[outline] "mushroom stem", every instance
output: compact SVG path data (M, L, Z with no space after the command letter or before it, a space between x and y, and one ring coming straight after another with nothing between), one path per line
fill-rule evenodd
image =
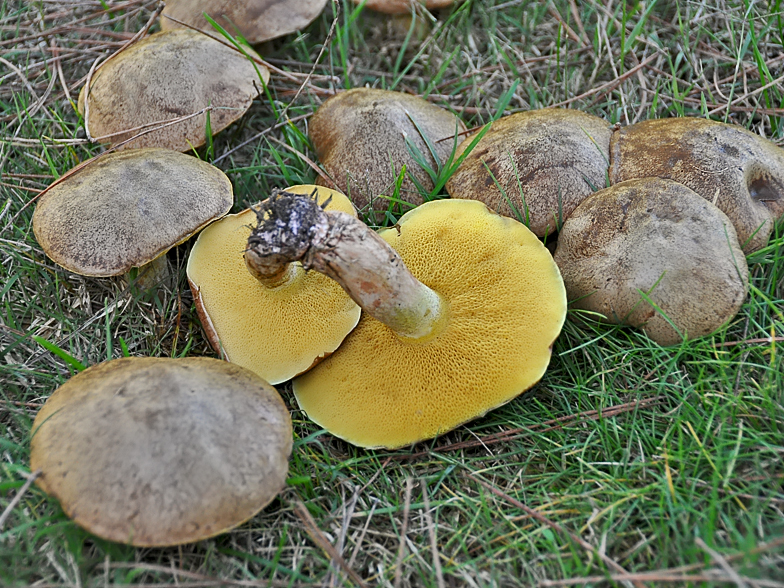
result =
M286 264L300 260L305 270L314 269L335 280L364 311L393 330L401 338L420 339L437 333L446 313L444 301L438 294L417 280L406 267L399 255L382 239L362 222L342 212L326 212L310 197L275 191L256 211L258 224L249 237L245 258L246 264L253 275L264 277L274 275Z

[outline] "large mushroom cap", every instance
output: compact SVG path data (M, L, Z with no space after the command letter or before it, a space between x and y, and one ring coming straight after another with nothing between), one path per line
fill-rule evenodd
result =
M204 17L205 12L229 33L239 32L245 40L253 44L264 42L303 29L320 15L326 5L326 0L167 0L161 21L161 29L168 30L183 26L169 17L215 36L216 30Z
M260 282L249 273L243 257L251 227L257 221L255 212L249 209L236 215L230 215L213 224L202 232L193 247L188 262L187 273L202 324L213 347L229 360L253 371L271 383L283 382L309 369L313 364L334 351L359 320L360 310L338 284L318 272L306 272L300 264L291 264L285 283L272 288ZM285 192L308 195L317 189L316 200L322 205L329 199L326 209L357 215L346 196L327 188L304 185L287 188Z
M663 345L681 343L682 337L695 338L711 333L736 315L747 294L748 267L731 222L719 209L688 188L671 180L647 178L623 182L596 193L581 203L566 222L559 236L555 259L561 270L569 297L574 307L599 312L611 322L640 327L654 340ZM640 292L646 294L656 307L650 305ZM680 334L670 325L671 320Z
M148 263L175 245L184 241L211 221L226 214L234 203L231 182L220 170L191 156L165 149L139 149L106 154L82 164L46 190L39 199L33 217L33 228L36 238L46 254L58 264L77 274L101 277L118 275Z
M612 160L610 179L612 183L643 177L659 177L671 179L687 186L717 206L729 217L746 252L758 250L767 244L775 220L784 214L784 151L769 141L741 127L699 118L673 118L646 121L620 129L613 137L611 148Z
M429 202L402 216L397 226L379 233L400 255L412 274L444 300L444 321L433 334L419 339L402 338L382 323L363 313L360 323L334 354L292 383L300 407L317 423L337 436L359 446L394 448L434 437L502 405L536 383L542 377L550 360L551 348L565 319L566 297L560 274L548 251L536 237L519 222L497 215L477 201L446 200Z
M90 532L109 540L141 546L163 546L197 541L231 529L253 516L271 501L284 486L292 444L292 430L289 412L275 389L250 372L238 366L210 358L123 358L96 365L74 376L53 393L35 419L31 444L31 469L43 471L36 483L60 502L66 514Z
M193 115L210 106L210 128L214 135L244 115L259 92L261 74L265 84L269 78L267 68L255 64L241 53L204 34L190 30L177 30L154 34L136 43L102 64L92 76L86 110L85 105L86 88L81 91L78 110L84 115L91 135L102 142L116 145L145 130L162 126L125 144L120 148L162 147L184 152L206 143L206 113L163 126L168 121ZM251 56L258 57L252 50L246 49Z
M478 199L501 214L522 220L539 237L556 232L559 226L585 197L606 185L611 129L610 124L599 118L579 111L560 109L544 109L513 114L498 119L477 143L445 185L452 198ZM457 150L460 155L473 140L473 135L466 138Z
M392 196L397 178L403 167L428 191L434 188L432 180L412 155L407 140L417 149L432 170L436 170L438 165L422 135L426 136L442 164L448 159L455 146L455 133L466 130L463 123L453 114L418 97L398 92L365 88L359 88L339 93L325 101L310 120L309 133L318 159L341 190L349 196L360 211L386 211L391 205L391 201L378 195ZM401 186L400 197L403 201L416 205L421 204L423 200L414 182L407 175Z

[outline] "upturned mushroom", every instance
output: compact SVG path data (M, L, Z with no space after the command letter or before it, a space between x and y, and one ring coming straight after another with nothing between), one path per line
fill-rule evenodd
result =
M161 28L165 31L184 26L190 26L212 35L218 34L214 27L204 16L206 14L232 35L238 33L249 43L256 44L289 34L303 29L319 16L326 5L327 0L168 0L162 13Z
M476 144L446 184L447 191L452 198L477 199L501 214L522 220L539 237L555 233L561 224L584 198L607 184L611 125L602 119L576 110L556 109L543 109L509 115L496 120ZM474 141L476 133L468 136L458 148L458 157Z
M187 275L202 325L213 348L227 359L251 370L273 384L285 381L305 371L334 351L359 320L361 310L335 282L316 272L306 272L300 263L281 264L279 273L265 276L250 274L243 256L256 214L252 208L238 214L228 216L214 223L202 232L191 250L187 267ZM310 195L319 206L357 216L354 208L344 195L327 188L305 185L286 188L285 193Z
M89 368L68 380L51 395L33 422L30 456L31 470L42 470L36 484L59 501L66 514L86 530L108 540L140 546L166 546L198 541L227 531L252 517L272 501L285 484L292 444L292 427L289 411L274 388L252 373L236 365L210 358L130 358L115 359Z
M456 134L465 130L463 123L453 114L418 97L399 92L366 88L357 88L336 94L321 105L310 121L309 134L318 159L338 188L349 196L361 213L370 213L371 219L380 218L389 208L399 213L405 212L414 206L423 202L417 183L427 192L434 188L433 180L421 163L435 171L451 156L458 141ZM390 200L404 167L405 173L400 189L399 198L404 203L402 207ZM413 155L418 152L421 160Z
M598 192L584 200L566 221L560 234L554 258L560 268L572 307L600 313L611 323L624 324L640 328L653 340L662 345L671 345L712 333L733 318L742 305L748 290L748 267L731 222L718 208L685 186L670 180L654 178L625 181Z
M161 147L187 152L206 143L207 107L211 133L216 134L241 117L248 109L262 86L259 76L267 83L270 72L262 65L256 64L240 52L204 34L190 30L177 30L153 34L111 57L97 68L90 81L80 94L78 105L90 135L98 141L122 148ZM246 49L249 55L259 58L252 50Z
M445 200L428 202L404 215L396 226L377 234L348 214L325 212L305 198L277 195L262 205L259 223L249 239L246 262L260 274L273 274L283 261L301 260L304 267L322 272L338 282L365 311L359 323L336 352L292 383L298 403L311 419L335 435L361 447L400 447L442 434L505 403L535 384L543 375L550 360L551 349L565 319L566 295L558 269L544 245L522 224L489 211L480 201Z
M214 220L228 213L233 203L233 188L225 174L215 167L188 155L165 149L148 148L104 154L77 166L41 194L33 216L33 232L46 255L69 271L85 276L104 277L126 274L131 268L145 266L156 260L165 262L164 253L174 246L183 242Z
M614 134L611 145L610 183L651 176L671 179L687 186L722 210L731 220L746 254L758 250L767 244L775 222L784 214L784 151L771 142L741 127L700 118L672 118L641 122L621 129Z

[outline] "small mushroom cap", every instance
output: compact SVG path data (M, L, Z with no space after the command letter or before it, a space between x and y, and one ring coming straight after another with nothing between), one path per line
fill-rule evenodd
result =
M421 168L412 155L406 140L410 140L434 171L438 166L421 134L425 135L433 147L441 163L446 161L455 148L455 133L465 131L465 126L455 115L418 97L398 92L365 88L356 88L335 95L323 103L311 119L309 129L310 137L319 160L340 189L349 196L360 211L386 211L392 203L386 198L376 198L380 195L392 196L397 178L403 166L427 190L432 190L434 186L430 176ZM401 186L400 199L417 206L423 202L415 183L407 175Z
M423 4L429 11L446 7L454 3L454 0L426 0L422 2L415 0L368 0L365 4L365 8L375 11L388 14L410 14L416 4ZM362 0L353 0L355 4L360 4Z
M687 187L670 180L655 178L626 181L600 191L583 201L566 221L558 238L555 260L561 270L571 304L575 307L601 313L612 323L627 324L643 329L650 338L662 345L680 344L682 338L664 317L662 311L682 334L691 339L711 333L735 316L744 301L748 286L748 267L731 222L719 209ZM639 292L644 292L661 312L647 302Z
M513 114L498 119L478 142L446 184L447 191L454 198L482 200L490 209L525 222L539 238L554 233L579 203L587 196L606 185L612 127L600 118L579 111L560 109L543 109ZM458 157L472 143L473 135L466 138L458 148Z
M269 78L268 70L263 65L256 65L241 53L204 34L190 30L177 30L154 34L134 44L102 64L92 76L89 94L89 110L85 118L91 135L102 142L116 145L145 130L161 126L168 121L194 114L211 105L210 126L212 134L217 133L244 115L259 92L261 75L266 83ZM206 112L145 134L125 144L120 148L163 147L180 151L187 151L206 143ZM85 88L79 95L79 112L85 114ZM258 57L251 49L245 49L251 56Z
M730 218L747 254L766 246L776 220L784 214L784 151L771 142L741 127L699 118L672 118L646 121L620 129L613 137L611 146L612 162L610 169L610 183L651 176L672 179L687 186L717 206Z
M167 0L161 21L161 30L169 30L183 26L167 17L171 17L212 35L219 34L203 16L205 12L231 34L240 33L243 38L252 44L259 43L289 34L304 28L319 16L326 5L326 0Z
M519 222L490 212L481 202L456 200L430 201L403 216L397 226L379 233L399 254L414 276L441 296L446 306L446 318L438 332L422 340L402 339L386 326L364 313L358 325L334 354L292 383L299 405L311 419L335 435L361 447L400 447L442 434L505 403L535 384L543 375L550 360L552 345L559 333L566 313L566 295L558 269L543 244Z
M193 247L188 261L187 274L203 327L212 346L229 360L251 370L273 384L285 381L305 371L336 349L359 320L361 310L336 282L315 271L306 272L299 263L290 265L289 281L273 289L261 283L248 272L243 256L252 227L256 221L255 211L249 209L235 215L230 215L213 224L202 232ZM304 185L287 188L287 192L310 195L317 188L317 201L321 204L331 198L326 210L338 210L356 216L353 206L343 194L323 187Z
M212 165L176 151L149 148L111 153L96 157L81 165L52 185L40 196L33 217L33 228L36 238L46 254L58 264L77 274L100 277L119 275L150 262L174 246L185 241L213 220L227 214L233 203L232 186L225 174Z
M211 358L131 358L103 362L76 375L55 391L35 418L31 443L31 469L43 471L36 483L46 492L59 500L66 514L90 532L108 540L140 546L165 546L197 541L222 533L244 522L270 503L285 484L292 444L292 427L289 412L276 390L254 374L238 366Z

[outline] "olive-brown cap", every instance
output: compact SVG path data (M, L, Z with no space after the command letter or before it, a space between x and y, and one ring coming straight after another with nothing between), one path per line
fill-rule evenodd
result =
M416 0L368 0L365 4L365 8L379 12L389 14L410 14L417 4L423 4L429 11L446 7L454 3L454 0L426 0L422 1ZM355 4L360 4L362 0L353 0Z
M399 92L366 88L357 88L339 93L325 101L311 118L309 132L317 157L339 189L346 193L361 212L384 212L392 206L391 201L378 195L392 196L397 178L404 165L407 173L415 177L425 190L432 190L434 186L432 179L412 155L408 142L418 150L429 167L434 170L448 159L455 149L455 133L465 131L465 126L455 115L418 97ZM400 199L416 206L424 202L415 183L406 175L400 190ZM438 157L439 163L434 159L424 135ZM409 207L392 207L399 212L405 212Z
M600 191L583 201L566 221L558 238L555 260L561 270L571 304L575 307L597 312L613 323L627 324L643 329L650 338L662 345L680 344L683 336L690 339L710 334L735 316L744 301L748 286L748 267L731 222L719 209L687 187L670 180L653 178L625 181Z
M149 148L111 153L96 157L75 168L48 188L39 199L33 217L33 231L44 252L58 264L77 274L100 277L119 275L148 263L174 246L186 240L213 220L226 214L234 203L231 183L222 171L207 163L176 151Z
M166 16L216 36L216 30L204 17L204 12L231 34L239 33L249 43L256 44L295 32L304 28L319 16L326 5L327 0L168 0L162 13L161 26L163 31L183 26Z
M267 82L270 74L264 66L255 64L243 54L204 34L187 29L157 33L135 43L102 64L92 76L86 110L85 105L86 88L82 89L79 98L79 111L83 114L91 136L102 142L116 145L145 130L160 127L124 144L121 148L163 147L180 151L187 151L206 143L206 112L163 126L166 122L192 115L210 106L210 128L213 135L237 120L247 111L261 86L259 75ZM245 49L252 57L258 57L251 49Z
M717 206L731 219L746 254L766 246L776 220L784 214L784 151L771 142L741 127L700 118L671 118L645 121L621 129L614 134L611 145L610 183L645 177L659 177L672 179L687 186Z
M52 394L34 420L30 454L31 470L42 470L37 485L59 500L65 513L81 526L104 539L140 546L163 546L193 542L222 533L247 520L272 501L285 484L292 444L292 428L289 412L276 390L250 371L219 360L207 358L130 358L115 359L92 367L74 376Z
M364 313L359 324L334 354L292 383L300 407L315 421L333 434L359 446L395 448L442 434L507 402L536 383L543 376L551 356L551 348L565 319L566 297L560 274L549 252L536 237L518 221L495 214L480 202L463 200L430 201L404 215L396 226L379 233L400 255L411 272L442 299L445 319L433 333L417 340L400 337L387 326Z
M273 384L285 381L305 371L336 349L359 320L361 310L336 282L317 272L306 272L299 263L290 264L285 282L272 288L263 284L249 273L243 256L256 214L249 209L236 215L230 215L211 225L201 233L191 251L187 267L187 274L202 324L213 348L224 355L228 360L251 370ZM305 185L286 188L287 193L310 194L317 189L316 199L322 205L330 198L326 210L338 210L356 216L354 208L344 195L323 187Z
M480 200L493 210L522 221L539 237L554 233L582 199L606 185L611 132L611 125L602 119L576 110L556 109L543 109L509 115L495 121L473 148L445 185L450 197ZM458 149L458 156L472 143L476 133L464 139Z

